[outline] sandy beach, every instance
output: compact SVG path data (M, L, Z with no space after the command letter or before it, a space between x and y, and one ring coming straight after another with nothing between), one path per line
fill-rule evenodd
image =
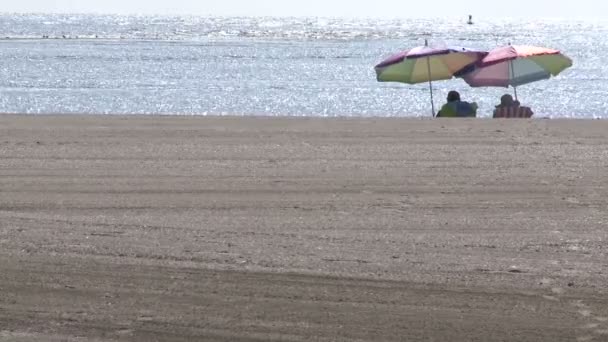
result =
M529 341L608 341L608 120L361 119L38 115L1 115L0 120L0 341Z

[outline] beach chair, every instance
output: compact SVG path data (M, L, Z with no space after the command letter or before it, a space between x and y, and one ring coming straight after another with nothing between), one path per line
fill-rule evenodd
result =
M497 108L494 112L493 118L531 118L533 115L531 108L523 106L510 106L508 107L501 107Z

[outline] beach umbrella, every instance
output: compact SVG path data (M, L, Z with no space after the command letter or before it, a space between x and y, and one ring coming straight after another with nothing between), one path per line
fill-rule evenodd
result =
M414 48L394 55L379 64L375 66L378 82L398 82L410 84L415 84L428 82L430 91L431 105L432 114L435 115L433 96L432 81L445 80L451 79L455 74L464 68L477 62L485 56L486 52L473 50L464 48L432 47L428 46L428 41L425 40L425 45Z
M530 46L515 46L509 45L491 50L487 55L468 72L464 73L461 77L472 87L513 87L516 100L517 98L517 87L532 82L547 79L558 74L572 65L572 60L557 50L540 47Z

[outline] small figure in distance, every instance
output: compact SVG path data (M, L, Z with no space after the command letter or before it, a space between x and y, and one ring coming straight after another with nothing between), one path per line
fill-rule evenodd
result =
M476 117L478 106L476 102L470 103L465 101L461 101L460 94L456 91L449 91L447 98L447 103L442 106L441 110L437 113L437 117Z
M521 106L519 101L514 100L510 94L506 94L501 97L501 103L498 105L496 107L493 114L493 118L531 118L534 114L531 108L525 106Z

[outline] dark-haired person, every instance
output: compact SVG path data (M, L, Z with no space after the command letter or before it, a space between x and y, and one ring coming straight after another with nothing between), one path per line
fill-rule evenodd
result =
M443 105L440 111L438 112L437 117L476 117L476 113L478 108L477 104L475 102L471 103L461 100L460 95L457 91L449 91L447 98L447 103Z
M501 97L501 103L498 105L496 107L493 114L493 118L531 118L534 114L530 107L522 106L520 105L519 101L514 101L512 96L510 94L506 94Z

